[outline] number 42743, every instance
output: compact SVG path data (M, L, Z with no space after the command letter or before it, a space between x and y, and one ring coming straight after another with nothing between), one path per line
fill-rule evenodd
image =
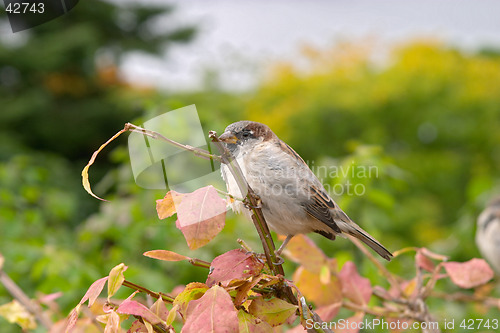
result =
M8 13L12 14L31 13L35 14L40 13L38 14L44 13L45 8L44 7L44 3L42 2L9 2L5 10Z
M486 329L495 329L495 330L499 328L499 320L497 319L485 319L487 320L481 319L463 319L460 325L461 328L469 330Z

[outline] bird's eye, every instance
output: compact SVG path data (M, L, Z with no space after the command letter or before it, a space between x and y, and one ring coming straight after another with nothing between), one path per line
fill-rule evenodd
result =
M245 138L246 138L250 137L251 133L250 131L243 131L242 133L242 137Z

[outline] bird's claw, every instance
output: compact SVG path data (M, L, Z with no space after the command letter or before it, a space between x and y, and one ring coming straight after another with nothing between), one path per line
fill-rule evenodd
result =
M275 251L276 259L278 259L278 261L277 262L273 262L273 264L277 266L278 265L282 265L284 263L284 259L278 254Z
M246 200L243 203L246 208L251 209L261 209L262 207L261 200L259 199L261 198L257 199L257 205L252 205L251 203Z

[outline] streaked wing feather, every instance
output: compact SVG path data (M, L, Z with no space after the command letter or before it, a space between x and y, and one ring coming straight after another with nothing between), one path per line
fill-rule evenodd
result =
M311 197L309 201L304 205L307 213L312 217L324 223L334 230L337 233L341 233L342 231L335 222L331 214L330 209L335 208L335 204L331 198L325 193L321 190L313 186L310 189L311 193Z

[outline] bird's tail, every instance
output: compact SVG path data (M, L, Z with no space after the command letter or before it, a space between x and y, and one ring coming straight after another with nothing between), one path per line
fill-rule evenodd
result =
M371 248L376 252L383 258L390 261L393 256L391 252L390 252L382 245L368 233L360 227L348 217L344 214L341 218L342 221L336 222L339 227L343 232L359 239Z

